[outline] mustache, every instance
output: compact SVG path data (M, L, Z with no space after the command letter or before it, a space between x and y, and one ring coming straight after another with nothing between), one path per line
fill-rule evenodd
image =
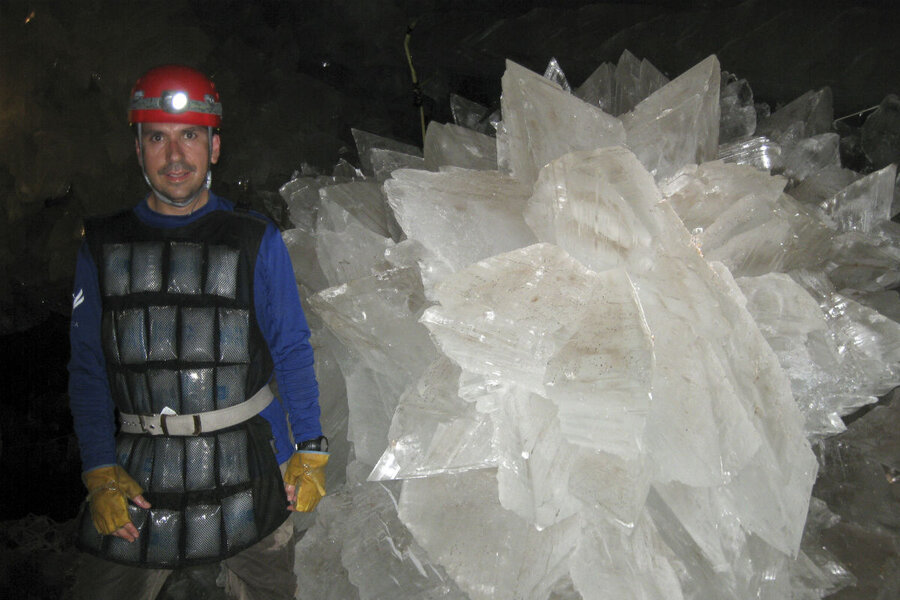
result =
M163 175L167 174L171 172L181 172L185 171L190 172L194 172L198 169L195 167L182 162L176 162L165 165L162 169L161 168L158 172L159 175Z

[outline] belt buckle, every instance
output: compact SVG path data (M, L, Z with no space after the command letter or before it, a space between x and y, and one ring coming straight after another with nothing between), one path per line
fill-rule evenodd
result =
M155 424L155 417L153 416L140 415L139 418L142 431L151 435L160 435L164 432ZM165 415L160 415L160 420L164 419Z

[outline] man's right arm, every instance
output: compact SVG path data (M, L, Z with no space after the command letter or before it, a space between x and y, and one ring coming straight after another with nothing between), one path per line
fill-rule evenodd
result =
M68 366L70 406L84 471L115 464L115 428L113 404L110 393L101 341L101 321L102 309L97 268L86 243L83 243L77 256L70 335L71 355Z

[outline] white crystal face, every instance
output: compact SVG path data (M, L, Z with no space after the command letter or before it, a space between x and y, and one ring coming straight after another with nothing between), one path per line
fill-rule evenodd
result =
M393 178L384 184L384 189L398 222L409 239L420 245L425 250L418 260L421 271L428 274L426 291L430 297L432 284L442 279L441 274L454 272L478 260L532 243L534 236L525 224L522 217L528 190L516 181L495 171L478 171L459 169L450 169L440 173L405 170L395 172Z
M659 89L642 101L630 112L621 117L627 136L627 145L656 180L660 180L672 175L682 166L713 160L717 154L720 113L719 106L720 68L716 56L711 56Z
M772 176L748 166L715 161L696 166L687 166L661 185L663 195L690 231L698 248L708 260L722 262L737 276L750 276L799 268L817 268L824 263L832 235L826 226L790 197L782 193L786 180L779 176Z
M372 466L376 463L387 445L387 432L400 395L407 387L415 382L424 370L436 357L434 347L425 330L416 321L426 304L420 281L413 269L393 269L325 290L310 299L311 308L329 327L349 351L341 365L347 381L347 398L350 408L349 437L354 444L357 458Z
M651 408L651 385L654 368L654 356L651 335L632 282L624 269L613 269L596 275L597 284L591 295L591 301L580 314L571 312L577 319L573 334L548 361L545 376L546 396L556 403L562 434L571 443L615 455L627 460L635 460L643 453L646 416Z
M395 245L391 239L365 226L340 205L330 199L326 191L340 186L333 186L323 190L318 216L316 232L316 254L319 260L319 264L330 286L335 286L384 271L388 268L384 252ZM348 251L354 258L353 262L345 259Z
M534 192L528 203L525 219L540 240L560 245L581 263L598 272L631 261L638 262L647 256L653 237L659 230L651 214L651 207L660 201L659 192L651 178L632 153L620 147L567 154L543 168L534 188Z
M821 208L834 222L840 232L856 231L867 233L872 232L877 225L890 220L897 173L897 166L892 164L880 170L870 174L850 184L830 198L820 204Z
M414 388L410 388L401 396L388 433L389 445L369 476L369 481L414 478L497 466L498 460L492 446L493 427L490 422L490 414L477 410L476 404L465 401L457 393L461 369L446 357L440 357L426 369Z
M356 129L350 129L355 141L363 172L370 176L374 174L377 159L373 159L378 150L384 150L391 151L395 156L404 155L422 158L421 148L372 133Z
M501 106L504 128L504 143L508 148L508 167L513 177L529 186L534 182L540 169L549 162L569 152L580 150L591 150L602 147L625 145L625 130L618 119L568 93L553 82L508 60L502 82ZM500 150L498 140L498 157L504 154Z
M577 317L587 306L597 283L587 270L558 248L547 244L541 244L480 261L439 285L435 293L440 305L431 307L423 313L422 322L431 332L442 351L466 370L493 378L512 382L536 393L544 393L544 373L547 362L573 333Z
M486 171L497 169L497 151L496 140L490 136L461 126L450 124L441 124L433 121L428 126L424 143L424 168L435 171L448 166Z

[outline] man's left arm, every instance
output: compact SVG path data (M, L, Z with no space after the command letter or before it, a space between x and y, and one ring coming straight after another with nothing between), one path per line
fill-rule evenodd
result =
M258 321L272 357L279 394L287 411L294 441L299 444L321 438L320 410L310 333L300 301L295 277L289 255L279 232L273 225L269 224L262 240L255 271L255 307ZM287 496L297 510L312 510L324 492L324 468L328 456L326 451L293 451L285 431L275 431L279 462L289 459L285 479ZM270 416L274 431L284 420L276 403L267 409L277 411Z

